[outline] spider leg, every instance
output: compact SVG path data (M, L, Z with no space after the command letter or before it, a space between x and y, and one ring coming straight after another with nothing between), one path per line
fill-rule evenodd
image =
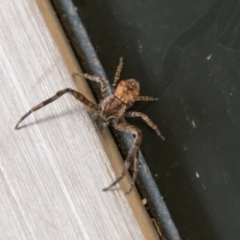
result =
M133 100L136 101L156 101L160 99L149 96L139 96Z
M56 100L64 94L66 93L70 93L72 95L78 100L80 101L87 106L95 110L97 110L97 105L96 105L89 100L80 93L72 89L68 88L61 90L57 92L54 96L42 102L30 109L27 113L22 116L18 122L15 127L15 129L19 129L19 124L27 117L33 112L38 110L39 109Z
M129 111L131 112L126 112L124 113L124 117L141 117L146 123L146 124L150 126L163 141L165 140L165 138L161 133L157 126L158 125L155 125L147 115L143 113L139 112L133 112Z
M116 178L108 187L102 189L102 191L107 191L118 183L127 173L131 164L131 161L127 161L127 159L124 163L124 165L121 175ZM127 193L131 192L129 191L133 189L132 188L132 186L130 189Z
M113 91L114 91L120 79L121 72L123 67L123 59L121 56L119 63L119 64L116 71L114 78L114 81L112 87L113 87Z
M91 81L93 81L97 82L101 84L101 93L103 98L106 98L107 97L107 93L105 80L99 77L87 74L85 74L73 73L73 77L79 76L77 77L83 77Z
M133 174L130 188L126 193L127 194L129 194L132 190L136 180L139 170L139 162L140 164L139 155L139 150L137 151L136 152L134 160Z
M135 154L134 165L134 172L130 188L127 192L128 193L130 193L133 187L137 176L139 165L139 155L138 153L142 138L142 132L136 127L125 122L113 121L113 124L114 128L120 131L122 131L133 134L135 137L135 138L132 145L124 164L121 175L117 177L115 181L107 187L103 189L103 191L107 191L115 185L126 175L131 164L131 159Z
M138 97L134 98L134 101L132 101L127 104L127 108L129 108L135 103L133 102L140 101L156 101L160 99L154 97L148 96L136 96Z

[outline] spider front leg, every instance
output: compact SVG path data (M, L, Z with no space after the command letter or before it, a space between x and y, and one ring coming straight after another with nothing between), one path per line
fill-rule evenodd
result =
M50 103L56 100L60 97L66 93L69 93L73 96L78 100L80 101L87 106L97 111L97 105L96 105L89 100L80 93L72 89L68 88L61 90L57 92L54 96L42 102L30 109L27 113L22 116L18 122L15 127L15 129L19 129L19 124L27 117L33 112L36 111Z
M105 80L99 77L87 74L72 73L74 74L72 74L74 78L75 77L77 76L79 77L83 77L91 81L99 82L101 85L101 93L103 98L106 98L107 96L107 91Z
M119 63L119 64L116 71L114 78L114 81L112 86L113 88L113 93L120 79L121 72L123 67L123 59L121 56Z
M135 183L139 167L139 149L142 139L142 133L138 128L134 126L124 122L120 122L115 120L113 123L113 127L118 130L126 132L131 134L135 136L135 138L132 145L127 157L124 163L124 167L123 167L121 175L117 177L115 181L107 187L103 189L103 191L107 191L121 181L121 180L127 173L131 164L132 160L133 157L134 159L134 171L130 188L126 193L130 193Z

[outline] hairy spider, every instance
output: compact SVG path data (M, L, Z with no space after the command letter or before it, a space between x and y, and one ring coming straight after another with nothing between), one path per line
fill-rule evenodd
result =
M156 125L150 120L148 116L143 113L131 111L127 112L125 111L137 101L154 101L159 99L148 96L140 96L140 84L134 79L120 80L120 76L123 65L123 58L120 58L120 61L116 71L112 88L112 94L107 95L105 79L87 74L82 74L74 73L72 77L78 76L82 76L89 80L101 83L101 93L103 98L98 105L93 103L80 93L72 89L68 88L59 91L52 97L40 103L31 109L24 115L20 119L14 128L19 130L19 124L28 116L33 112L56 100L64 94L69 93L78 100L90 108L94 110L94 116L100 118L104 127L108 126L110 122L114 128L120 131L126 132L131 134L135 137L124 164L121 175L117 177L115 181L107 187L102 190L107 191L119 182L126 174L132 162L133 164L133 174L130 188L127 193L130 193L134 185L139 169L139 149L142 139L142 131L133 125L131 125L124 121L124 117L141 117L156 133L159 136L164 140L166 140Z

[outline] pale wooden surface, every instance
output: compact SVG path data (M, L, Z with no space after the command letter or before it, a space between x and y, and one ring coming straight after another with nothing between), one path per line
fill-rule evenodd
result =
M0 84L1 88L0 101L1 110L0 115L1 130L0 137L0 239L99 239L158 239L135 191L127 197L122 191L101 192L102 188L107 186L115 177L108 158L117 160L116 166L121 166L119 154L107 131L101 136L90 117L90 112L80 103L68 95L63 97L50 105L36 112L22 123L23 129L15 131L14 126L21 116L33 106L53 95L56 91L68 87L76 88L71 78L71 71L78 71L77 66L61 36L61 31L57 30L57 24L51 14L47 1L38 1L39 6L34 0L15 1L1 0L0 7L0 30ZM92 97L84 81L78 80L77 85L81 92L90 97ZM42 12L47 12L43 20ZM48 21L51 26L47 26Z

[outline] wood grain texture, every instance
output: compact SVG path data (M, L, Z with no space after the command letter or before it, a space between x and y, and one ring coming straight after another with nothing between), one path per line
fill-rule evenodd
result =
M91 114L84 106L69 95L64 96L58 100L36 112L21 123L22 128L16 132L14 127L19 118L33 106L55 94L59 90L68 87L81 89L80 91L91 99L91 94L84 80L76 80L75 85L71 77L72 72L80 71L65 40L47 1L37 1L32 0L20 1L1 0L0 19L0 84L1 88L0 101L0 120L1 124L0 141L0 239L138 239L157 239L156 234L136 192L126 196L121 190L104 193L101 189L107 186L116 177L108 160L114 158L116 170L121 168L120 156L107 130L100 133L91 118ZM129 183L126 179L123 183L123 188L127 189Z

